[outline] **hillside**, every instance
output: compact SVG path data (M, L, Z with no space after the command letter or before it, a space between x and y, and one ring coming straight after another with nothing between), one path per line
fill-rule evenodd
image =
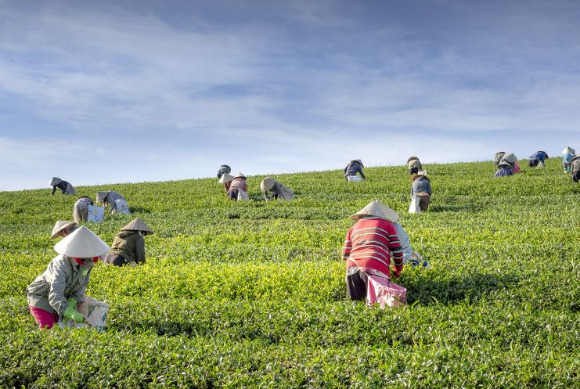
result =
M77 196L50 195L51 189L0 193L0 355L0 387L253 387L468 387L580 387L579 323L580 187L561 171L560 159L549 159L544 170L528 169L522 161L523 173L512 177L495 178L492 162L427 165L434 192L430 213L408 215L409 179L404 166L366 168L367 182L346 184L339 171L277 175L278 180L296 191L297 199L290 202L263 202L258 186L263 176L247 179L252 202L229 202L221 185L212 179L84 187L77 187L77 195L94 196L98 190L114 189L125 196L135 215L108 215L104 223L88 225L109 245L119 228L137 215L156 231L146 238L147 264L136 268L118 268L98 263L92 273L88 294L111 305L105 333L85 329L38 331L26 304L26 288L56 254L49 234L56 219L72 219L72 208ZM409 289L409 307L383 310L347 301L340 251L345 234L353 222L347 217L377 197L397 211L415 249L430 261L431 270L406 268L398 282Z

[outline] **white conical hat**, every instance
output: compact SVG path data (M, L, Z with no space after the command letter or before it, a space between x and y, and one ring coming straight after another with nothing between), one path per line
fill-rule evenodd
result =
M50 186L55 186L59 184L62 180L61 179L57 177L53 177L49 183Z
M236 178L242 178L246 179L247 178L243 173L239 172L238 172L236 176L233 177Z
M260 186L262 192L265 192L272 189L274 186L276 182L276 180L275 179L271 177L267 177L261 181Z
M395 222L399 219L399 215L393 210L379 200L374 200L368 204L363 208L356 213L349 217L353 220L358 220L364 216L373 216L381 218Z
M219 178L219 183L223 183L222 184L231 182L234 178L233 176L227 173L224 173L220 179Z
M517 163L517 157L512 153L508 153L510 154L503 154L505 155L501 158L511 164L515 164L516 161Z
M575 150L568 146L567 147L563 149L562 154L575 154Z
M139 218L136 218L133 220L122 228L121 227L121 231L140 231L144 232L148 234L152 234L154 233L152 229L143 221Z
M58 220L55 224L52 231L51 236L52 239L56 238L61 231L68 227L71 227L76 225L76 223L71 221L66 221Z
M53 246L55 251L60 254L76 258L91 258L100 256L109 251L109 246L90 230L86 226L82 226Z

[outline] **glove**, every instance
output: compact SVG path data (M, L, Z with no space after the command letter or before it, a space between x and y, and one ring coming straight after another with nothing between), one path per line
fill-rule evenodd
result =
M393 275L395 278L399 278L401 276L402 268L403 267L395 267L393 270Z
M71 320L75 321L76 323L80 323L84 321L84 319L83 315L70 306L68 306L64 313L64 317Z
M73 297L72 297L68 299L67 303L68 305L66 306L73 308L74 310L77 306L78 301Z

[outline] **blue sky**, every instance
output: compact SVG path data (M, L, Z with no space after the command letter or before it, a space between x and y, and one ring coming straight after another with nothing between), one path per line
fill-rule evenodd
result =
M580 2L576 1L321 0L263 1L149 1L145 0L57 1L0 0L0 190L43 188L54 175L78 185L86 185L212 177L223 162L246 174L270 174L343 168L350 159L361 158L366 166L402 165L410 155L418 155L425 163L489 160L497 150L511 151L522 159L541 149L557 157L566 145L580 149Z

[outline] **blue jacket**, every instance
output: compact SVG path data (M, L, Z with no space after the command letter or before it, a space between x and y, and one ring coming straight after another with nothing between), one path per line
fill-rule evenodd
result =
M544 160L548 158L548 154L543 151L538 151L528 158L531 160L538 160L543 162Z
M345 167L344 172L345 177L350 176L355 176L358 172L362 178L365 179L361 164L355 161L352 161Z

